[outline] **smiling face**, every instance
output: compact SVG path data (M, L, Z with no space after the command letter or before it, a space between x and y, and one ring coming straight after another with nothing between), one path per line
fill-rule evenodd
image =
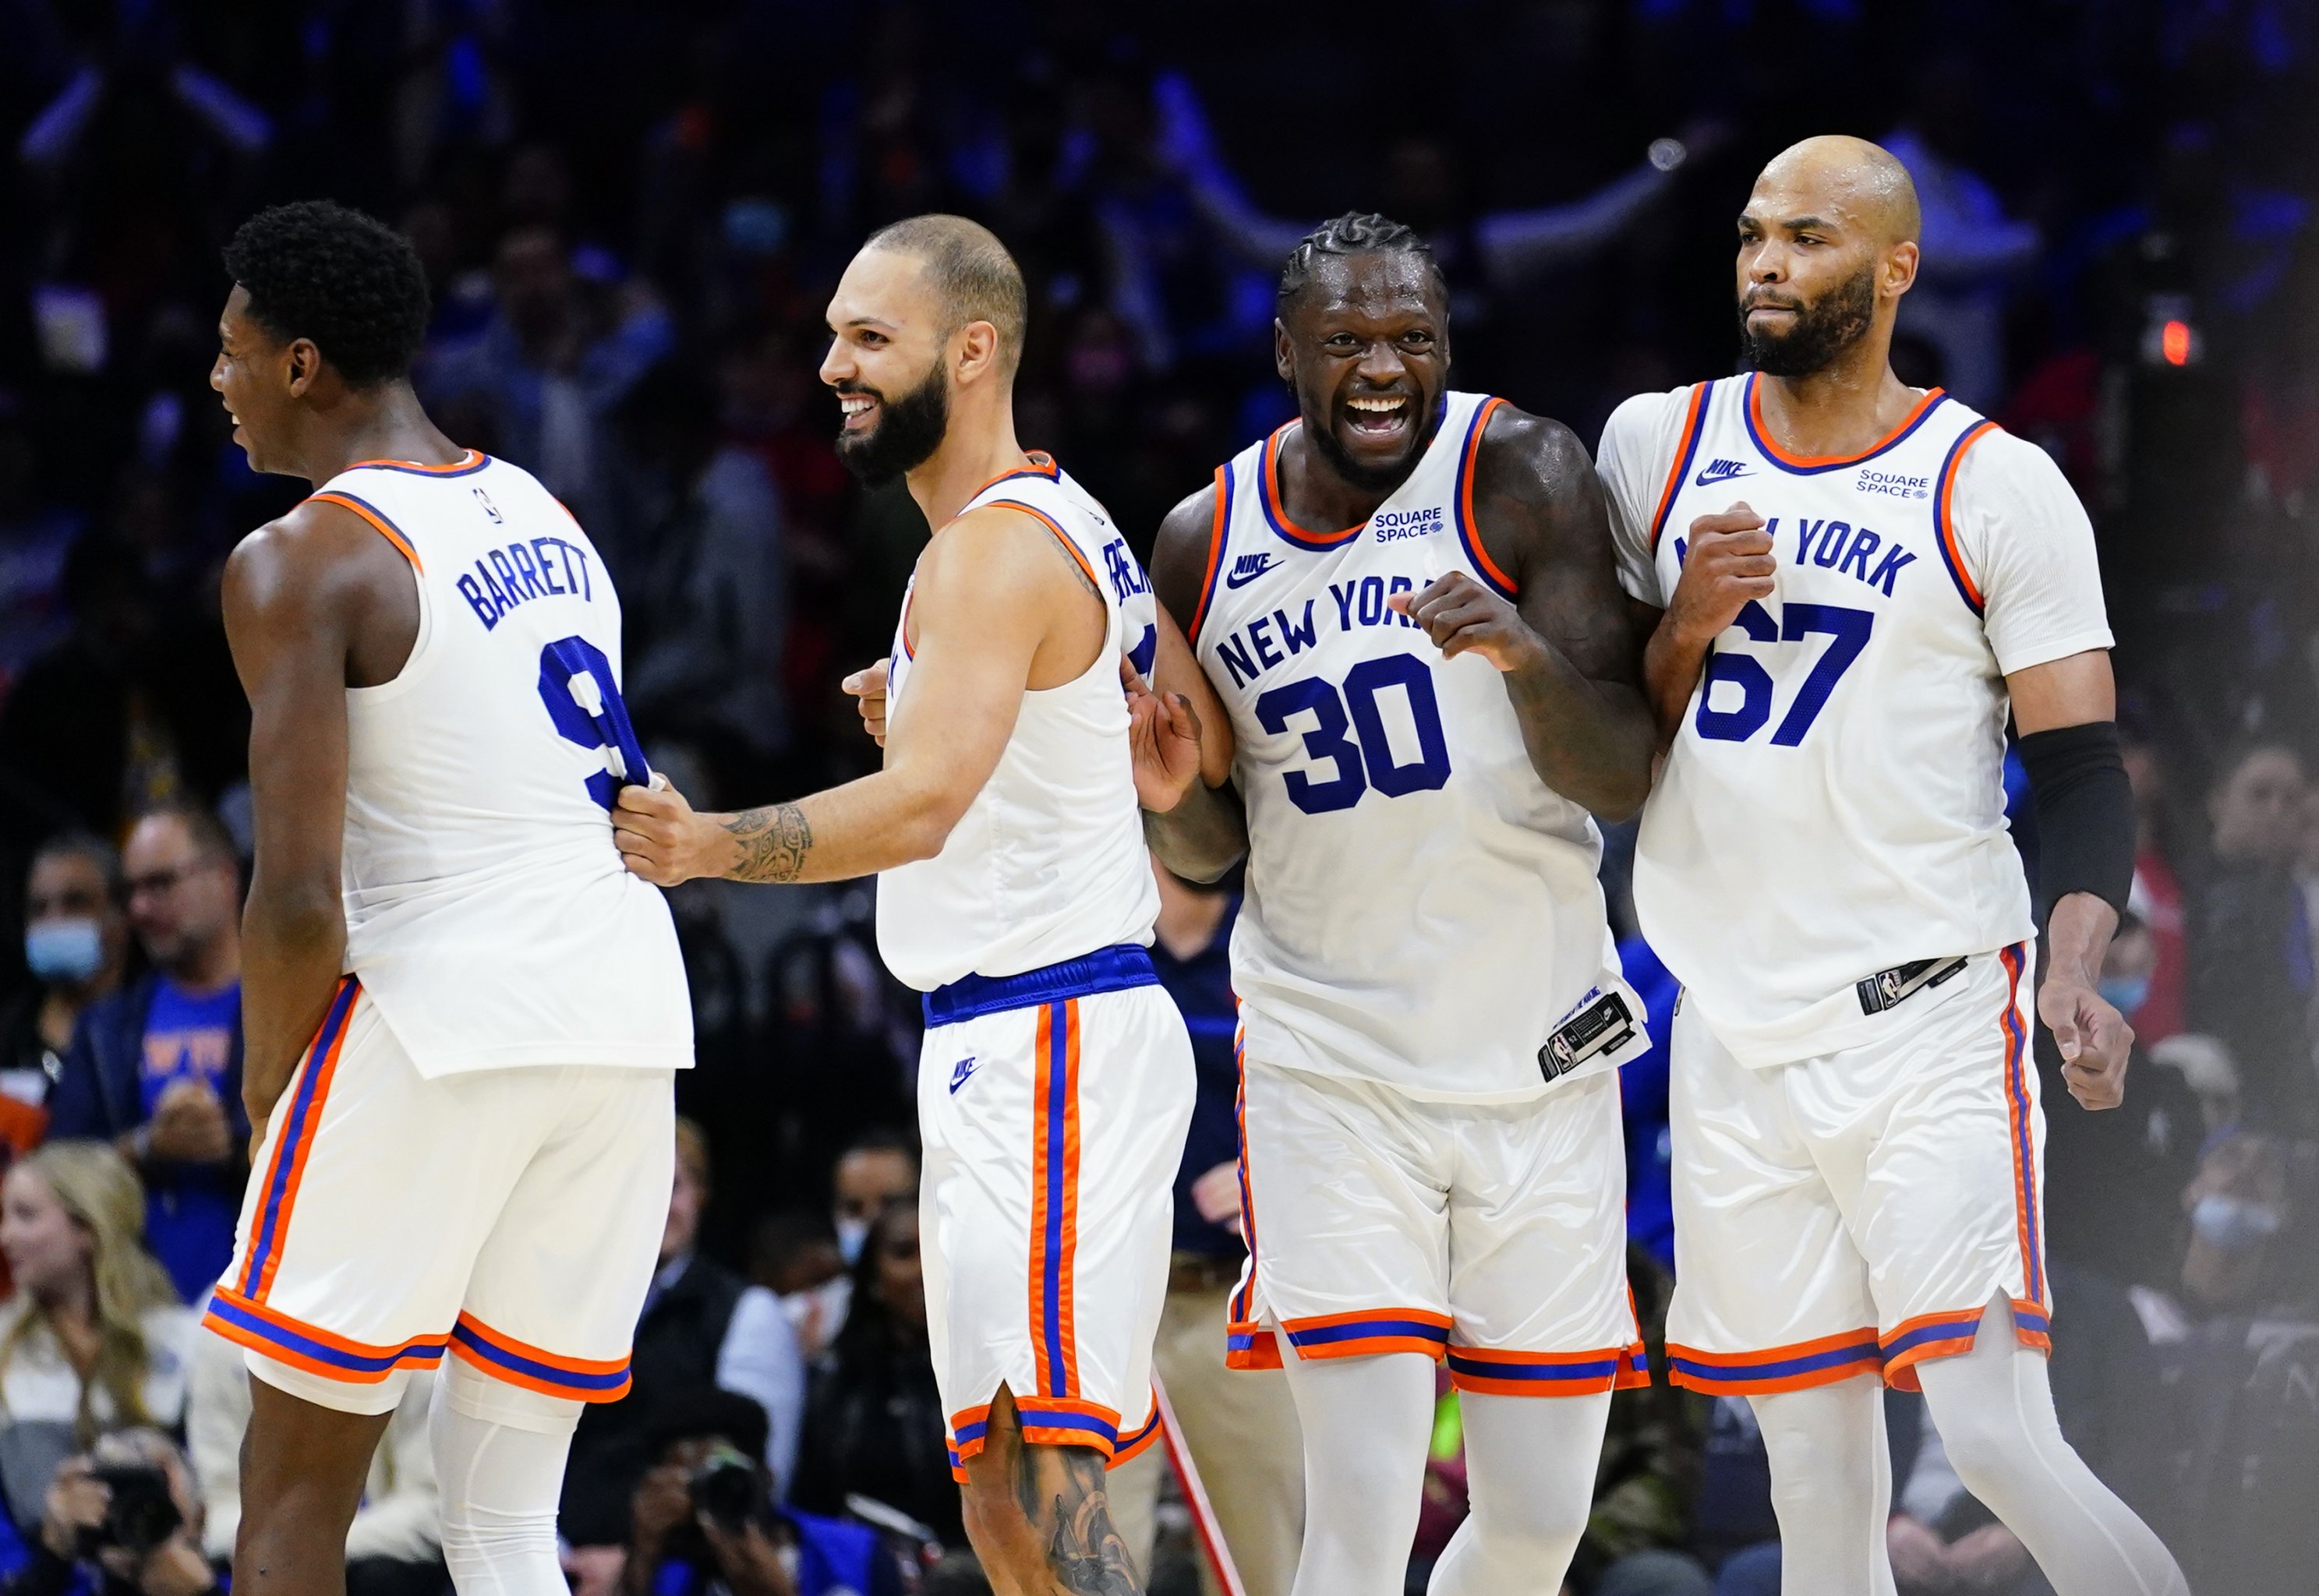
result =
M1434 432L1450 365L1446 307L1440 282L1428 258L1413 250L1322 256L1276 323L1276 361L1281 375L1292 385L1309 438L1337 473L1358 488L1388 490L1405 478Z
M921 464L941 446L948 424L948 361L954 330L945 327L943 309L918 258L898 250L870 248L856 256L843 276L826 314L833 341L820 368L821 378L838 396L842 420L835 446L842 461L866 482L888 481Z
M244 448L252 469L261 473L290 473L284 455L298 397L303 393L320 360L311 340L281 341L250 313L248 291L237 284L230 293L219 323L221 349L210 376L210 384L221 396L233 425L232 440Z
M1886 322L1913 279L1917 262L1915 196L1905 170L1885 152L1857 140L1810 140L1777 158L1759 177L1737 224L1737 309L1746 365L1774 376L1803 376L1824 368L1866 338L1881 314Z

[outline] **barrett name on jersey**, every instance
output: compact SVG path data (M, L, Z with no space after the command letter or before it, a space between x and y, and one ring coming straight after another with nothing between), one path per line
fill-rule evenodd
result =
M1777 559L1773 596L1746 604L1710 652L1638 834L1634 889L1643 930L1734 1055L1759 1066L1835 1050L1872 1026L1852 990L1857 979L1908 960L1990 952L2033 936L2029 892L2005 821L2002 784L2008 673L2109 644L2090 522L2049 458L1935 389L1865 454L1845 458L1797 457L1769 437L1752 375L1630 399L1609 420L1599 452L1623 583L1642 602L1665 609L1680 577L1692 520L1744 503L1763 519Z

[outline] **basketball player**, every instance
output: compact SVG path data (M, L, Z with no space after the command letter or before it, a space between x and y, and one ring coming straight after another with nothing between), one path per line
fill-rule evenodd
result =
M1141 1587L1105 1507L1103 1474L1157 1435L1149 1366L1167 1283L1175 1175L1196 1090L1188 1036L1148 955L1158 902L1141 834L1123 655L1150 668L1158 637L1146 579L1101 507L1046 457L1018 446L1010 400L1026 318L1017 266L987 230L957 217L925 215L873 235L845 271L827 312L834 342L821 369L844 412L839 455L866 480L904 479L934 533L918 562L882 680L884 768L844 787L736 815L696 814L675 792L627 789L617 819L632 869L663 884L706 875L748 881L819 881L879 872L879 942L888 967L926 996L919 1096L925 1159L921 1199L929 1328L970 1538L999 1591L1135 1591ZM1169 701L1172 758L1155 751L1144 800L1165 808L1196 773L1199 747L1188 703ZM1145 745L1160 750L1147 701Z
M324 203L265 211L240 228L224 255L232 277L212 378L253 468L316 483L312 497L243 541L228 564L222 601L236 665L250 700L257 852L244 927L245 1096L257 1138L234 1263L214 1291L205 1324L247 1348L254 1405L243 1459L235 1586L251 1592L343 1592L345 1538L376 1445L414 1369L450 1362L432 1420L447 1563L463 1591L560 1593L555 1520L566 1452L582 1405L625 1393L631 1334L654 1266L671 1177L672 1070L690 1063L691 1018L673 928L662 896L623 871L610 818L615 781L648 776L619 696L619 601L587 536L528 473L449 442L423 414L406 376L428 321L425 275L410 242L366 216Z
M1893 1591L1884 1543L1890 1484L1878 1379L1921 1391L1963 1483L2018 1536L2062 1596L2179 1591L2182 1579L2157 1538L2087 1470L2057 1429L2044 1368L2049 1312L2039 1204L2043 1124L2031 1056L2032 900L2005 825L2000 771L2008 705L2039 807L2048 959L2035 1011L2055 1033L2071 1091L2089 1109L2117 1104L2131 1033L2095 983L2131 879L2134 822L2116 730L2107 631L2090 527L2057 467L1947 396L1904 386L1887 363L1896 309L1918 269L1918 208L1909 175L1881 148L1829 137L1791 148L1763 171L1738 223L1737 294L1747 374L1630 400L1611 417L1601 449L1625 582L1653 624L1646 670L1669 757L1641 826L1634 888L1644 932L1685 987L1671 1041L1677 1271L1667 1348L1677 1383L1752 1400L1770 1453L1788 1593Z
M1297 1596L1398 1592L1421 1506L1439 1360L1461 1393L1473 1510L1432 1575L1434 1596L1504 1596L1556 1590L1586 1523L1611 1389L1647 1380L1625 1278L1624 1178L1615 1066L1645 1047L1641 1004L1620 979L1596 873L1601 840L1588 812L1630 814L1647 790L1655 739L1599 485L1569 430L1484 395L1449 391L1450 338L1441 273L1412 230L1370 214L1325 223L1290 255L1279 284L1275 358L1300 416L1233 459L1165 518L1154 549L1154 582L1230 717L1231 785L1199 784L1148 825L1162 860L1183 874L1211 878L1245 849L1248 888L1232 951L1242 1015L1243 1220L1251 1256L1227 1329L1236 1366L1286 1366L1304 1429L1309 1509Z

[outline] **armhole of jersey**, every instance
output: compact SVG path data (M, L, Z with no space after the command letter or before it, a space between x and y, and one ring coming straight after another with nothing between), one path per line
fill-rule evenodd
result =
M1211 606L1223 568L1223 557L1229 538L1232 505L1232 468L1229 463L1216 468L1214 479L1215 501L1213 512L1209 550L1201 591L1186 633L1187 643L1196 647L1202 626Z
M1715 383L1711 379L1693 386L1668 475L1665 480L1648 530L1650 552L1656 556L1660 538L1678 490L1690 467L1703 432L1707 409Z
M310 501L325 502L353 512L377 531L411 563L420 617L410 652L396 673L386 681L346 689L349 694L373 703L405 690L418 681L421 662L428 657L433 632L434 607L430 601L422 561L408 537L375 506L343 490L331 489L311 495Z
M1090 670L1100 667L1124 645L1121 636L1122 607L1106 595L1105 586L1076 541L1049 514L1020 500L997 499L984 501L985 507L1003 507L1032 516L1047 529L1078 565L1105 613L1104 639ZM1057 686L1068 686L1083 678L1074 678ZM1032 692L1051 691L1055 689L1030 689Z
M1944 564L1963 600L1977 617L1984 613L1983 593L1966 565L1954 522L1954 491L1966 454L1981 437L1997 429L1997 423L1982 419L1965 430L1952 445L1941 468L1934 499L1936 540Z
M1473 498L1478 451L1491 415L1507 401L1495 396L1484 399L1470 419L1458 464L1454 505L1460 541L1481 578L1509 601L1518 597L1517 583L1496 564L1485 548L1474 517Z

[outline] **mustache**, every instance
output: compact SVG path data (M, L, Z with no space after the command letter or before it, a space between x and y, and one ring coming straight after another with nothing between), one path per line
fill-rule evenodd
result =
M1765 292L1750 292L1741 299L1740 307L1743 313L1757 308L1774 308L1800 311L1804 308L1802 302Z
M830 384L833 393L839 396L861 395L870 397L882 403L886 400L882 391L858 380L850 379Z

